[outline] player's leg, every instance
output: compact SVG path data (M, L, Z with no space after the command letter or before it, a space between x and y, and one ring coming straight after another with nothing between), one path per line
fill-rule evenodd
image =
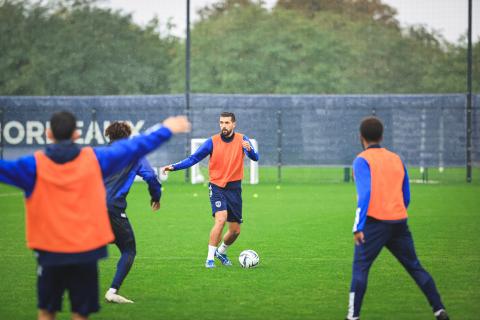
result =
M133 230L130 223L128 219L122 218L121 226L121 230L116 234L116 238L115 242L121 253L121 256L117 264L117 271L112 282L111 288L119 290L123 282L127 276L134 262L136 255L136 244Z
M63 294L66 286L64 277L63 266L42 266L38 265L37 270L37 286L38 308L38 320L51 320L56 318L56 313L62 309L62 304Z
M91 262L67 266L65 272L67 279L67 288L69 292L69 296L71 305L72 319L80 320L87 319L91 313L98 312L100 308L99 301L98 267L97 261L93 261Z
M221 210L223 211L219 211L215 212L214 221L214 225L211 230L209 238L209 245L217 247L219 242L220 242L222 236L222 232L224 228L225 224L227 220L227 211L225 210Z
M241 228L241 223L243 222L242 211L242 205L241 188L227 189L224 194L227 204L227 208L228 216L227 214L228 230L223 238L223 242L218 248L216 253L216 257L221 261L223 265L232 265L226 254L229 246L233 244L240 234Z
M121 255L117 265L117 269L110 288L105 295L106 301L117 303L132 303L132 301L123 297L118 294L120 287L127 276L134 262L136 254L136 244L133 229L126 215L123 216L119 215L110 215L111 224L115 237L115 245L119 248Z
M227 220L227 202L224 195L224 189L217 186L213 184L209 184L209 194L212 211L212 215L214 218L214 225L210 232L208 250L207 259L205 265L207 268L211 268L215 267L214 260L216 250L221 238L224 227Z
M223 248L219 248L220 253L225 253L228 247L233 244L240 234L241 230L241 224L237 222L228 222L228 230L225 234L223 238L223 243L226 247L222 249Z
M368 277L369 271L372 264L384 246L388 239L390 230L389 225L383 222L369 218L368 217L364 230L365 242L359 245L355 245L354 252L354 259L352 271L352 279L349 298L349 305L347 319L358 319L360 315L361 307L367 287Z
M216 250L219 243L221 239L222 234L227 218L227 212L228 211L224 210L214 212L214 225L211 229L209 239L208 252L205 266L208 268L214 268L214 259Z
M230 260L227 255L227 251L229 247L238 237L240 235L241 227L240 223L236 222L228 222L228 228L228 229L223 238L223 242L218 248L215 253L215 257L220 260L221 263L226 266L231 266L232 264ZM228 221L228 216L226 220Z
M395 223L392 238L387 242L386 246L390 251L398 260L412 277L427 298L436 316L441 316L443 312L445 314L438 319L449 319L444 310L445 308L442 302L434 281L430 274L424 269L419 260L416 253L412 236L407 223Z

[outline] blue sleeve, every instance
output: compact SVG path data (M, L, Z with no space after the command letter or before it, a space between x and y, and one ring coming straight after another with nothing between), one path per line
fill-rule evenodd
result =
M158 202L161 197L161 185L154 170L153 170L148 161L144 158L141 158L139 167L137 171L137 175L141 176L146 183L148 184L148 188L152 201Z
M34 156L30 155L31 156L26 156L13 161L0 160L0 182L17 187L21 189L25 192L25 197L29 197L33 191L35 185L36 179L36 162Z
M258 161L259 160L259 156L257 152L254 148L252 143L250 141L248 137L244 135L243 138L244 141L248 141L250 143L251 149L252 150L248 151L244 148L244 151L247 156L252 160L254 161Z
M371 188L371 177L369 165L365 159L358 157L354 160L353 166L354 176L357 192L357 207L354 225L353 228L353 232L358 232L363 231L365 224L370 200Z
M198 148L196 152L187 158L183 160L172 165L174 170L174 171L188 168L196 164L202 160L207 156L212 153L213 149L213 142L211 138L209 138Z
M404 164L405 175L402 187L404 204L405 204L405 208L408 208L410 201L410 192L409 179L408 172Z
M94 148L94 151L98 160L104 178L105 178L117 172L129 164L138 161L147 154L159 147L162 144L170 139L172 133L168 128L160 126L156 126L148 130L145 134L138 135L132 138L118 141L107 147L100 147Z

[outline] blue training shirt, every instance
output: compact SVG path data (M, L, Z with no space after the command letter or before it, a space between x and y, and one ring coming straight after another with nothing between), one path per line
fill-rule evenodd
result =
M146 158L142 158L139 162L130 164L115 174L108 177L104 180L107 193L107 205L109 214L119 215L125 212L127 205L126 198L134 181L136 176L141 176L148 185L148 189L151 197L151 201L159 202L161 197L161 185L154 170L152 168Z
M357 206L356 217L353 228L353 232L359 232L363 231L367 217L367 214L370 200L371 186L371 176L369 164L366 160L358 156L353 163L354 178L357 191ZM402 187L403 196L403 200L406 208L408 208L410 201L410 192L408 172L404 164L405 175ZM368 147L371 148L380 148L379 144Z
M212 154L213 150L213 143L212 138L208 138L197 150L194 154L183 160L172 165L174 170L174 171L188 168L196 164L201 161L207 156ZM245 153L251 160L255 161L259 161L259 156L253 146L248 137L244 135L243 140L249 142L251 147L251 151L248 151L244 148ZM232 141L234 137L235 132L231 137L227 138L221 135L222 140L227 143Z

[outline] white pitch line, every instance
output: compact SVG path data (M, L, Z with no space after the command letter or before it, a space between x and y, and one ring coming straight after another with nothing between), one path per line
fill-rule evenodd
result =
M7 193L3 194L0 194L0 197L9 197L23 195L22 193Z
M426 181L421 179L413 179L409 181L413 184L439 184L440 182L441 181L434 180L430 180Z

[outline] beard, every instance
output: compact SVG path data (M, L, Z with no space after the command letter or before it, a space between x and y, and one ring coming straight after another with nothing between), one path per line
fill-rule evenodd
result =
M222 129L221 131L221 135L224 137L229 137L231 134L233 130L234 129L230 130L226 129Z

